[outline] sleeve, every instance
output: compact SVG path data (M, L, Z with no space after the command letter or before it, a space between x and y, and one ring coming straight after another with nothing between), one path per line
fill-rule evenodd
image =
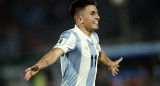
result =
M97 41L98 46L97 44L96 47L97 47L99 51L101 51L101 47L99 43L99 38L96 32L93 32L94 36Z
M74 49L76 44L76 39L72 32L68 31L66 31L62 33L60 37L60 38L57 43L54 47L55 48L59 48L63 49L65 53L66 53Z

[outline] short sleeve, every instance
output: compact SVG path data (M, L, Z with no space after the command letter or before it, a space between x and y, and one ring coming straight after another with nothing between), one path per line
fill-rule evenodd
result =
M68 31L63 32L60 37L60 38L57 43L54 47L55 48L59 48L63 49L65 53L66 53L74 49L76 44L76 39L72 32L68 30Z

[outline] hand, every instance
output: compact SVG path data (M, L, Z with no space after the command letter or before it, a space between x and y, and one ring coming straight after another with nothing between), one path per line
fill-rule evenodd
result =
M119 64L123 59L122 56L121 58L113 62L112 66L109 66L108 68L110 72L111 72L113 76L117 75L119 71L118 67L120 67Z
M34 75L37 73L38 73L39 69L37 65L33 65L35 66L30 67L25 70L26 74L25 73L24 79L27 81Z

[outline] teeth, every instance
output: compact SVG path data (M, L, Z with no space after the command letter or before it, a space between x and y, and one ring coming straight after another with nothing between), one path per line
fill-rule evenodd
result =
M98 24L97 20L95 23L94 21L94 24Z

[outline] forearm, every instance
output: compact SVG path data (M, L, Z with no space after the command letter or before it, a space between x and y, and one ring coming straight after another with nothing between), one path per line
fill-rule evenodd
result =
M62 49L56 48L52 50L48 53L36 64L40 70L41 69L51 65L55 63L59 57L63 55L64 51Z
M113 65L113 61L112 61L107 57L103 51L101 51L100 54L100 56L98 60L100 63L106 66L108 66L108 67Z

